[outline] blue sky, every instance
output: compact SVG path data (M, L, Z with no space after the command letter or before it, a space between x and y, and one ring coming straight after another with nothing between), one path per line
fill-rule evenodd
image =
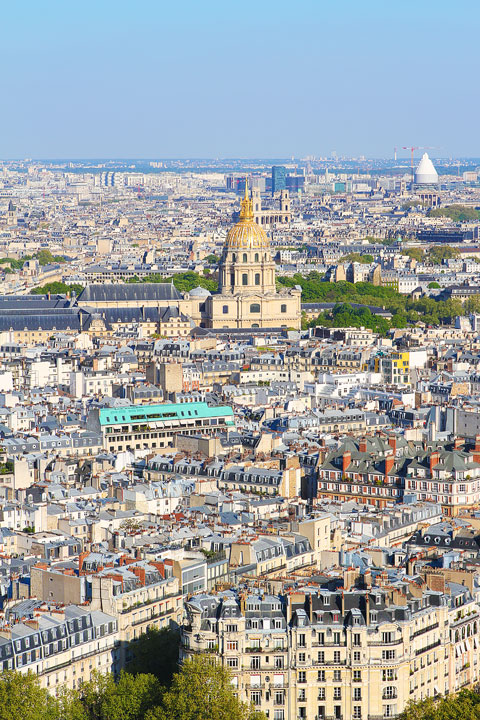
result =
M480 96L478 91L480 6L476 0L405 0L401 2L389 0L245 0L239 3L226 0L129 0L26 0L4 4L0 18L0 158L187 157L280 157L339 154L391 157L395 145L435 146L431 156L480 156L479 110Z

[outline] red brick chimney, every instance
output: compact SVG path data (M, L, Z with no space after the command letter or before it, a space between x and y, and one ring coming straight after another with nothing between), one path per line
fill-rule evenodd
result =
M351 462L351 455L350 451L346 451L343 455L342 471L344 475L345 474Z
M475 446L473 454L473 461L479 463L480 463L480 435L475 436Z
M367 452L367 442L365 438L361 438L359 442L359 452L363 453Z
M430 454L430 473L433 474L433 470L435 466L439 463L440 457L440 453L437 451Z
M462 437L456 437L454 441L454 450L457 450L464 446L465 439Z
M396 437L392 435L391 434L388 438L388 442L389 446L392 448L394 455L396 452Z
M83 566L85 558L90 554L88 551L86 551L79 554L79 575L82 575L83 573Z
M385 458L385 476L387 476L391 471L394 465L395 459L395 457L392 453L391 455L387 455Z

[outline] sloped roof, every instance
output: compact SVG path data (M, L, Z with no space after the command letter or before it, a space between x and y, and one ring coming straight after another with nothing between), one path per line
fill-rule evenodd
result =
M178 291L172 283L127 283L123 284L88 284L78 298L78 302L82 304L90 302L129 302L134 301L139 302L152 301L178 300L182 297Z

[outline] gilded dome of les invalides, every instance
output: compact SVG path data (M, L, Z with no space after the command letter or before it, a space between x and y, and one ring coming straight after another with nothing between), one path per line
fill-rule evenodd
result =
M226 241L226 245L228 249L237 249L270 248L269 240L264 230L254 221L253 204L248 192L248 186L246 181L245 188L245 194L241 203L240 218L238 222L232 227L228 233Z

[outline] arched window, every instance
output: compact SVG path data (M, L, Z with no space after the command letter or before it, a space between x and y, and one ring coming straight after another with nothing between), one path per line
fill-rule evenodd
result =
M242 285L246 286L247 284L248 286L248 275L247 273L243 273L242 276Z
M260 275L261 274L257 273L255 275L255 285L260 285Z
M257 323L253 323L252 326L252 328L258 328L259 326L259 324Z
M236 253L233 253L232 257L232 261L235 262L236 262L237 258Z
M248 262L247 254L245 252L243 255L243 262L246 263Z
M252 303L250 306L250 313L260 313L260 304L256 303Z
M255 253L254 260L255 262L259 262L259 254L257 253Z

